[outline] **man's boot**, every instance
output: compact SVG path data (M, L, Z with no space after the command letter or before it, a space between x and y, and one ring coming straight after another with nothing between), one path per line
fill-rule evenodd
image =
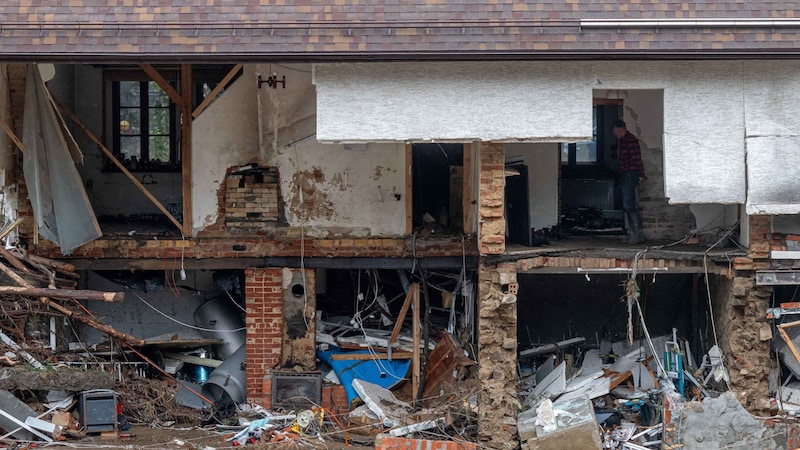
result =
M638 211L633 213L628 214L629 224L630 228L629 233L629 238L627 242L630 244L637 244L645 242L644 236L643 235L641 218Z

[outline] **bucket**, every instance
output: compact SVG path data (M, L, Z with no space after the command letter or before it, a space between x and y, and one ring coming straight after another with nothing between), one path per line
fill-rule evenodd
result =
M245 401L246 397L246 372L244 366L246 355L246 346L242 345L218 367L212 371L206 383L202 385L201 393L215 403L218 407L226 405L232 402L237 403L241 403Z
M241 315L241 311L233 304L231 299L224 296L218 296L207 301L198 307L194 314L195 325L213 331L203 331L213 338L222 340L223 342L212 347L219 359L227 360L235 351L246 342L246 332L243 328L239 331L233 331L244 327L244 321Z

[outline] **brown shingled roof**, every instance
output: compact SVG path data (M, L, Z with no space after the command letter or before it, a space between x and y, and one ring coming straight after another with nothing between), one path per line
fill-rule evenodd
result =
M270 59L339 60L343 59L512 58L746 56L796 56L800 47L800 19L793 18L797 3L765 0L734 1L608 0L553 0L537 2L486 0L336 0L324 2L308 0L61 0L3 0L0 4L0 59L11 60L176 60L259 60Z

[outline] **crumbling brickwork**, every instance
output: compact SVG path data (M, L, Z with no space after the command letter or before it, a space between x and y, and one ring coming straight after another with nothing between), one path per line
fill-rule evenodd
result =
M504 145L500 143L481 143L480 152L480 172L479 215L480 221L479 238L481 254L502 254L505 250L505 215L504 211L505 183L505 160Z
M731 380L731 389L736 393L741 404L752 412L765 412L769 408L768 397L768 378L770 363L770 341L773 337L770 324L765 321L772 294L772 287L755 286L755 268L763 267L767 263L769 256L769 245L767 241L771 226L769 216L752 216L750 220L750 243L748 258L735 258L734 269L729 277L716 277L714 310L719 344L726 356L726 364Z
M226 178L225 189L225 207L224 212L226 225L230 227L259 228L266 225L278 223L279 217L279 186L277 180L277 174L275 170L270 171L265 168L265 173L251 174L231 174Z
M496 266L480 264L479 273L479 286L478 351L479 379L482 385L482 389L479 400L479 437L481 442L490 449L514 448L518 446L517 439L516 418L518 410L516 399L517 390L516 377L517 345L516 268L513 263L504 263Z

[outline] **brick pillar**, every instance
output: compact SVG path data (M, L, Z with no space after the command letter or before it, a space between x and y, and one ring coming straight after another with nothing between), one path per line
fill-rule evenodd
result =
M264 377L271 374L273 368L279 364L281 353L283 320L282 315L282 270L278 268L248 268L245 273L246 319L246 371L247 401L262 404L267 408L271 407L270 379Z
M772 287L755 286L755 269L769 268L769 244L768 239L771 233L771 222L769 216L750 216L749 221L749 246L747 258L734 258L732 274L728 277L717 277L714 311L719 344L726 357L725 362L731 379L730 384L741 404L752 412L768 412L768 378L770 363L770 341L773 337L770 324L764 321L772 294Z
M505 230L506 226L504 214L505 174L505 160L504 145L500 143L481 143L480 150L480 167L479 216L480 220L479 231L480 254L502 254L505 250Z
M518 444L517 439L516 418L518 409L516 400L517 394L516 375L517 347L516 268L513 263L504 263L494 266L481 264L479 268L479 285L478 351L479 379L482 389L479 399L479 440L488 448L516 448Z

